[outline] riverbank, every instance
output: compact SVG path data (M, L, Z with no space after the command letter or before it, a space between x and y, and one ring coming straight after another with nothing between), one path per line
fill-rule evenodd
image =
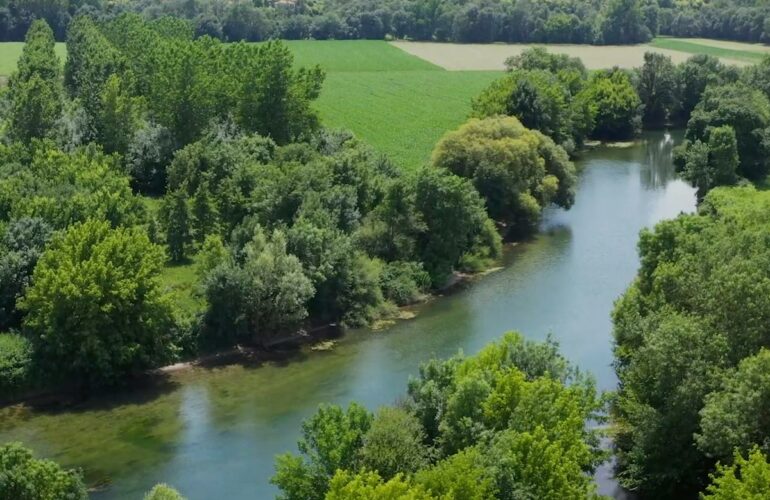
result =
M676 178L670 160L671 140L656 132L630 148L599 148L581 155L582 171L574 205L570 211L548 208L539 235L505 250L504 268L442 297L414 307L415 319L395 322L386 332L361 329L338 338L330 350L301 349L285 359L256 363L238 363L209 367L194 367L162 375L160 386L139 388L65 407L39 408L22 405L0 411L0 441L22 441L41 455L84 470L89 484L109 484L108 488L93 495L96 500L139 498L158 481L172 484L191 500L215 498L274 498L276 491L269 481L274 471L274 455L295 449L303 420L313 414L321 403L346 405L354 399L372 410L399 399L422 363L432 358L446 358L461 350L471 355L509 330L522 331L531 340L541 340L551 334L565 357L593 375L600 391L616 388L612 351L611 305L635 276L639 263L636 251L639 229L695 209L695 197L690 186ZM610 469L604 469L604 477L596 477L601 495L618 495Z

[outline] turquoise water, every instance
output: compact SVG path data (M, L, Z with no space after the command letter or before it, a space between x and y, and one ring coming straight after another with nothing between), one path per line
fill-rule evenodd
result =
M346 403L357 399L372 408L393 402L403 394L408 377L416 372L419 363L433 356L445 357L461 349L471 354L509 330L521 330L528 338L543 339L550 333L560 342L564 354L584 369L594 374L601 389L613 389L616 381L612 368L610 311L613 303L633 278L638 264L636 245L639 229L695 208L694 190L674 176L671 160L672 138L666 134L654 133L630 148L603 148L585 155L576 202L571 210L548 209L539 236L515 246L506 253L504 269L478 279L460 291L416 308L417 318L400 322L386 330L350 332L331 351L302 353L287 362L191 370L171 376L165 384L72 408L40 410L18 407L0 410L0 442L17 439L66 465L82 467L91 485L105 485L95 496L102 499L138 498L155 483L163 481L176 487L191 500L265 498L273 497L275 490L269 483L275 453L294 450L302 419L313 413L320 402ZM612 494L614 486L605 469L596 476L603 492Z

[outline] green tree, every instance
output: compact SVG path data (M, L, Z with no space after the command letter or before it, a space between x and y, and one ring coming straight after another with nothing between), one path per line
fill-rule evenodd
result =
M276 230L268 240L258 226L250 240L239 253L213 270L206 280L205 289L208 305L205 319L212 334L221 339L240 339L256 341L264 344L271 339L296 329L307 316L307 303L314 293L312 282L305 276L300 261L293 255L287 252L285 235Z
M705 405L701 411L700 431L696 437L697 446L710 456L728 462L736 449L739 453L749 452L754 444L760 445L766 454L768 446L768 435L763 416L768 414L770 402L770 351L764 348L756 355L743 359L738 366L737 370L725 373L721 388L706 397Z
M645 127L659 127L665 125L671 116L675 114L678 101L677 88L677 71L669 56L647 51L644 55L644 63L639 71L637 89L644 109L642 120Z
M576 181L575 167L569 160L564 150L538 132L528 130L514 117L495 117L482 120L473 119L454 132L447 133L438 143L433 153L433 164L438 167L445 168L455 174L472 180L476 188L485 199L490 217L507 224L510 234L527 234L536 228L543 208L552 202L569 209L574 201L574 188Z
M639 131L641 123L641 101L627 73L618 69L596 72L579 97L589 102L595 111L595 127L592 135L597 138L615 140L628 139Z
M4 331L10 328L16 328L20 326L22 315L16 306L17 301L24 296L29 285L34 268L52 232L52 228L40 218L21 218L8 223L0 240L0 331Z
M423 442L425 438L424 431L416 418L405 410L397 408L383 407L376 413L369 429L363 438L363 443L360 453L362 466L369 470L375 471L386 480L394 477L398 474L409 474L421 469L427 464L428 451Z
M121 78L113 73L104 83L100 96L100 105L98 109L96 124L98 141L107 153L118 153L125 156L137 132L143 124L144 102L142 98L132 96Z
M347 500L358 499L381 500L435 500L435 498L419 486L413 486L400 474L386 481L375 472L364 472L355 474L340 469L331 480L329 490L324 499L328 500Z
M23 326L32 339L43 366L52 375L59 373L89 385L95 386L118 383L124 377L166 361L171 345L170 332L173 325L172 309L168 298L162 294L158 279L164 260L162 249L152 244L142 230L122 228L111 229L107 222L89 221L71 226L66 232L54 238L40 258L33 274L32 283L19 306L27 313Z
M194 237L197 243L202 243L208 235L214 234L218 231L219 221L219 213L218 208L211 194L208 182L204 180L199 185L192 199L192 207L191 212Z
M707 140L711 128L726 125L732 127L736 138L739 159L738 172L741 176L751 179L761 179L770 169L770 102L766 96L759 91L739 83L717 87L710 87L705 90L701 100L695 108L687 125L686 137L690 142Z
M427 230L418 236L419 257L429 274L434 285L439 286L445 282L463 255L472 245L487 219L482 199L469 181L451 174L440 168L422 169L418 175L415 192L415 207L426 223Z
M65 470L53 461L34 458L31 451L23 447L18 443L8 443L0 446L0 497L17 500L66 499L77 500L87 500L88 496L80 471Z
M492 470L487 467L487 462L477 447L468 448L441 461L429 468L419 471L414 477L414 482L427 490L434 496L440 498L450 498L460 500L486 500L496 497L495 483Z
M692 56L677 67L678 80L679 122L684 123L688 121L693 110L700 100L705 90L708 86L720 85L733 82L738 77L737 72L722 64L719 59L713 56L702 54Z
M649 29L645 25L639 0L611 0L604 5L599 22L599 39L602 44L623 44L644 42L649 41L652 36Z
M8 98L10 102L8 132L11 138L27 143L33 139L51 137L62 111L62 95L60 62L54 51L55 43L52 31L45 21L37 20L32 23L27 34L24 48L17 64L17 70L8 81Z
M144 500L185 500L185 498L174 489L169 486L165 484L158 484L152 488L152 490L145 495Z
M740 453L736 452L732 465L720 465L717 469L716 473L711 476L712 482L701 496L702 500L731 500L735 499L750 500L760 500L765 498L770 490L770 464L760 450L755 448L749 452L748 457L744 458Z
M357 403L351 403L346 410L334 405L321 405L316 414L302 424L302 438L297 442L301 456L289 454L279 455L276 460L276 473L270 481L282 490L279 498L286 500L312 500L324 498L330 482L337 471L356 469L359 458L358 454L364 438L372 423L372 415Z
M64 83L71 97L78 99L86 113L88 120L88 126L85 135L86 140L96 139L102 130L115 126L109 122L110 117L103 109L105 98L105 85L110 78L115 77L120 81L120 76L126 69L126 65L119 52L100 31L94 21L89 16L78 16L70 23L67 33L67 56L64 69Z
M166 231L166 242L168 246L170 256L172 261L177 263L182 262L187 258L189 248L192 242L192 216L187 197L181 190L170 193L164 197L161 209L161 215Z

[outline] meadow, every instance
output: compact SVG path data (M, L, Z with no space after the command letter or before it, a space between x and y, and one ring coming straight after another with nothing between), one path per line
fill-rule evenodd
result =
M753 63L759 61L770 52L767 47L759 45L749 44L745 44L734 42L724 42L701 39L688 39L660 37L650 42L649 46L659 49L672 50L690 54L707 54L723 59Z

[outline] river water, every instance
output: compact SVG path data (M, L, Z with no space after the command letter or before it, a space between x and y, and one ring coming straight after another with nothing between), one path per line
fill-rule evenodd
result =
M617 384L612 365L610 312L614 301L634 277L638 263L636 244L639 229L695 208L694 190L675 177L671 162L672 136L661 132L647 134L636 145L626 148L601 148L584 155L575 206L570 210L548 209L538 237L507 250L504 269L480 278L460 291L417 307L417 317L381 331L349 332L332 351L300 354L287 362L191 370L173 375L168 383L72 408L35 410L20 406L0 410L0 442L18 440L65 465L82 467L90 484L105 484L95 498L139 498L156 482L168 482L192 500L270 498L276 491L269 483L275 454L295 450L302 420L312 414L322 401L343 404L356 399L372 409L394 401L403 394L409 376L416 373L419 363L433 356L446 357L460 349L472 354L507 330L519 330L531 339L543 339L550 333L560 343L563 353L582 368L593 373L600 389L612 390ZM607 467L596 475L603 494L616 494Z

